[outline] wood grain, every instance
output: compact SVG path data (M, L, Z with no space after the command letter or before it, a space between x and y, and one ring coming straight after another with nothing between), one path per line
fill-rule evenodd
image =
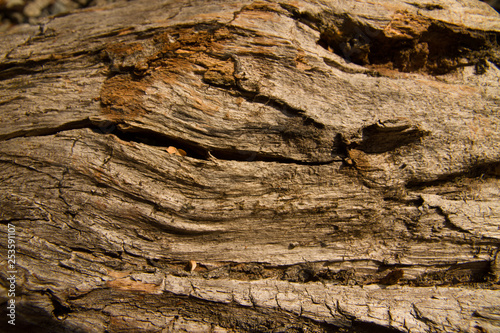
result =
M500 83L500 16L485 4L474 1L446 1L411 4L400 1L149 1L135 0L44 19L39 26L21 26L4 33L0 51L0 229L1 259L7 254L7 223L16 225L18 330L36 327L39 332L393 332L497 332L500 303L498 255L500 238ZM7 301L7 272L0 273L2 303Z

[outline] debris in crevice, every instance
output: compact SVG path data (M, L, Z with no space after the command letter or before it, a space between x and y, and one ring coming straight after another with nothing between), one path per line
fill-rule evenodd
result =
M396 268L398 269L391 270L385 275L378 280L377 283L384 285L393 285L398 283L400 279L404 276L404 271L401 269Z
M337 16L331 13L327 22L322 15L313 15L306 12L300 12L295 8L288 6L287 8L295 18L312 27L320 32L319 45L343 58L347 61L373 69L382 67L403 72L423 72L435 75L445 74L460 67L469 66L475 66L477 75L483 73L488 60L500 67L500 52L499 39L500 33L492 31L469 30L447 23L434 21L424 16L407 12L399 12L394 15L390 23L382 29L376 29L359 22L354 18L348 15ZM427 10L441 9L438 6L428 6Z
M414 279L409 281L409 285L414 286L421 286L454 285L463 285L483 283L484 288L488 288L492 283L486 281L489 273L490 262L488 261L479 261L475 262L451 265L444 267L437 267L429 268L426 272L421 274Z
M497 249L492 261L491 260L487 279L495 283L500 283L500 251Z
M379 120L378 122L361 128L358 133L352 137L346 137L338 133L334 140L335 149L338 156L342 156L346 166L355 168L364 171L371 171L380 170L379 166L371 165L369 154L380 154L393 151L400 147L416 143L423 137L430 134L430 132L422 129L422 128L408 119L402 118Z
M47 288L46 293L49 297L52 303L53 309L52 313L55 318L59 320L63 320L67 318L68 314L72 312L70 308L70 307L67 306L61 303L60 299L56 295L52 290L48 289Z
M180 149L175 148L177 147L170 146L167 148L167 152L170 154L180 156L186 156L187 154L184 150Z
M133 127L118 123L111 127L113 130L109 133L116 136L123 141L135 142L157 147L165 148L165 151L172 155L183 156L188 156L194 158L205 160L209 158L208 150L198 145L197 143L170 136L150 130Z
M298 160L277 154L269 154L253 151L247 151L236 149L224 149L212 147L203 147L193 141L190 141L160 133L150 130L127 126L118 123L116 126L111 126L113 129L112 133L124 141L129 141L138 142L152 146L165 147L169 153L181 156L188 156L194 158L205 160L212 158L223 160L242 161L258 161L299 164L308 165L323 165L340 161L333 156L331 159L324 161L304 161Z
M197 266L197 262L193 260L189 260L185 267L186 270L191 273L195 270Z
M351 269L333 269L329 267L327 262L306 262L293 265L275 266L252 262L242 263L214 262L209 263L197 262L195 266L190 260L187 264L183 262L167 262L153 261L149 262L153 267L157 267L175 276L186 276L187 272L204 279L211 279L228 278L243 281L253 281L267 279L278 279L291 282L302 283L320 282L326 284L351 286L356 285L360 286L374 284L385 286L394 285L429 286L434 285L467 285L481 283L484 288L492 288L492 283L488 279L491 274L490 261L481 261L461 264L453 263L434 265L423 267L399 265L388 265L378 262L379 270Z

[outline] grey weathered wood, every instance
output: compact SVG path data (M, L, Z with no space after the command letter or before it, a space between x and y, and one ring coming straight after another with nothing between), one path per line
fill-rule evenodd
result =
M2 35L0 71L0 184L1 256L7 254L7 223L16 225L18 284L16 302L19 327L40 327L51 332L138 332L347 331L358 332L392 329L405 332L499 332L500 266L498 253L500 236L500 69L500 16L487 5L474 1L407 2L399 1L137 1L43 19L38 26L20 26ZM2 301L8 300L6 289L2 289ZM1 273L4 286L8 273Z

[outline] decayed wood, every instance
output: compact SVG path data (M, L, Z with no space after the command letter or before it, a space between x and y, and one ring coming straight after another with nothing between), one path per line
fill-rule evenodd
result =
M50 332L244 332L333 332L397 331L406 332L499 332L500 262L498 253L500 236L500 81L500 16L486 5L475 1L406 2L398 1L136 1L44 19L38 26L19 26L2 35L0 72L1 254L7 254L7 225L16 225L16 329L33 327ZM8 274L2 271L2 301L8 301Z

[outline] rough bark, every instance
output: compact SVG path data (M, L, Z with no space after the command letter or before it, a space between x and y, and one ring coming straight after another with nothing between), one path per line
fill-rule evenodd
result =
M16 291L16 329L38 327L38 332L397 332L500 332L500 303L500 177L500 46L500 16L485 4L471 0L412 2L390 0L362 1L293 0L273 1L137 1L80 11L12 29L0 37L0 156L1 258L6 262L8 225L15 225L17 282ZM6 318L9 274L1 270L2 317ZM4 318L1 326L11 330Z

